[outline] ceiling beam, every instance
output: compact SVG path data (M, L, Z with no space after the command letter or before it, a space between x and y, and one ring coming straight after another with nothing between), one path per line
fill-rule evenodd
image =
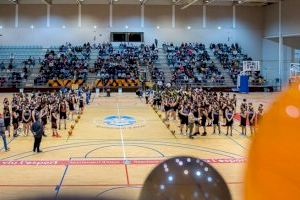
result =
M52 0L42 0L45 4L50 5L52 5Z
M84 1L76 0L76 2L78 5L82 5L82 2Z
M216 0L206 0L208 1L203 1L203 4L207 4L207 5L212 3Z
M193 0L193 1L189 3L181 8L182 10L187 8L199 1L200 0Z
M143 0L141 4L143 5L149 0Z
M175 5L179 5L179 4L184 2L184 0L172 0L172 1Z
M19 1L17 0L8 0L9 2L15 4L19 4Z

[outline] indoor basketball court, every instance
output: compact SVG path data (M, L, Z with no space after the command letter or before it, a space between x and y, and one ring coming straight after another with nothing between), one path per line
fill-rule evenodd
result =
M300 195L300 176L298 170L300 166L299 136L300 114L300 31L299 20L300 0L0 0L0 200L87 200L91 199L118 200L298 200Z
M111 97L105 97L94 94L92 98L92 103L87 107L73 131L73 136L69 136L67 131L62 131L62 138L52 138L48 127L46 132L49 136L42 141L42 153L38 154L31 152L32 138L28 136L9 140L11 151L1 155L1 196L5 199L11 199L29 197L33 197L37 194L44 194L51 197L57 197L70 194L75 195L84 195L88 197L95 197L100 199L106 197L121 197L127 199L134 199L138 198L142 186L147 176L156 165L171 157L184 155L201 158L216 168L224 178L230 189L233 199L241 199L244 171L247 153L251 137L240 136L240 129L238 120L234 125L233 137L225 136L225 128L222 128L222 135L209 135L205 137L200 136L191 140L179 134L178 121L172 121L169 129L159 116L160 112L156 113L151 106L142 101L134 94L115 94ZM105 127L100 124L107 116L132 116L136 122L136 126L131 128ZM245 97L255 100L255 104L263 103L267 107L271 104L272 100L278 94L266 94L255 93L247 95L239 95L239 101ZM176 134L171 134L174 129ZM212 132L209 127L208 133ZM70 127L70 121L67 126Z

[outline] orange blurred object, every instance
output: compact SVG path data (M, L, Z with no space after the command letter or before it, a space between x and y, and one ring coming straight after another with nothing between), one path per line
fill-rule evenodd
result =
M283 92L273 104L269 111L265 114L251 145L248 160L248 165L246 173L245 194L245 199L248 200L298 200L300 199L300 82L293 84L287 91Z

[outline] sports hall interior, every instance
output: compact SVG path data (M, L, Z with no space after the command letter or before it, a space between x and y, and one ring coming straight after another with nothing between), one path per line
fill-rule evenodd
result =
M252 103L256 111L261 103L266 113L300 73L300 1L296 0L0 0L0 114L3 110L5 97L10 102L15 94L59 93L63 89L87 88L91 93L89 104L85 104L83 114L74 114L75 120L67 119L66 128L58 131L61 137L52 137L51 122L45 126L46 137L42 138L41 153L32 152L33 135L23 136L21 128L19 137L6 136L9 151L5 151L0 136L0 199L40 199L44 196L50 199L62 199L66 196L84 197L94 199L123 199L130 200L139 199L145 181L152 170L167 159L180 156L193 157L204 160L218 171L224 179L233 200L252 199L245 194L245 179L249 152L255 133L251 135L247 124L247 136L241 136L240 117L240 107L244 99ZM164 108L158 108L136 94L137 90L164 90L169 87L199 89L232 95L236 94L237 101L233 127L233 137L226 136L226 126L221 126L221 134L212 134L213 128L207 127L207 136L198 136L191 139L180 133L180 123L178 118L166 121ZM111 44L114 51L131 48L137 51L144 45L149 47L151 64L145 62L124 75L117 74L113 77L107 78L107 73L98 67L97 62L101 63L101 56L106 60L98 46ZM42 61L48 56L49 51L58 52L71 46L85 49L89 45L88 59L82 51L76 51L76 55L82 60L82 69L77 70L75 74L70 69L70 76L54 76L49 67L46 71ZM200 54L208 56L209 68L187 69L176 66L176 61L187 62L184 58L177 58L176 50L185 45L197 52L200 44ZM248 91L241 93L239 89L239 74L249 66L242 61L253 61L256 67L254 71L249 70ZM104 120L111 116L121 117L128 116L134 118L134 126L108 126ZM225 46L229 49L229 60L224 61L223 57ZM108 89L112 94L107 97ZM207 197L200 198L193 199L211 199ZM215 70L209 73L205 70Z

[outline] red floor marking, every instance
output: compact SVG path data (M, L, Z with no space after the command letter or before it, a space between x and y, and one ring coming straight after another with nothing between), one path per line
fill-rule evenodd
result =
M61 187L110 187L125 186L129 186L127 187L134 186L143 186L143 184L128 184L130 185L126 184L98 184L88 185L90 184L82 185L77 185L70 184L66 185L62 185ZM0 185L0 187L55 187L58 185L33 185L27 184L29 185Z
M0 166L47 166L72 165L76 166L76 165L80 166L89 165L125 165L124 160L3 160L1 161L0 162ZM246 158L241 158L221 159L217 158L215 159L203 159L205 162L210 163L242 163L246 162ZM131 165L155 165L159 164L165 160L160 159L158 160L125 160L126 164Z
M125 164L125 169L126 175L127 185L130 185L129 178L128 169L127 168L127 164Z
M60 187L111 187L126 186L130 187L135 186L143 186L143 184L94 184L90 185L88 184L84 185L68 184L67 185L63 185ZM58 185L29 185L31 184L26 185L22 185L18 184L20 185L0 185L0 187L20 187L18 188L30 187L34 188L34 187L38 188L49 187L55 187ZM228 185L240 184L244 184L244 182L227 182Z

